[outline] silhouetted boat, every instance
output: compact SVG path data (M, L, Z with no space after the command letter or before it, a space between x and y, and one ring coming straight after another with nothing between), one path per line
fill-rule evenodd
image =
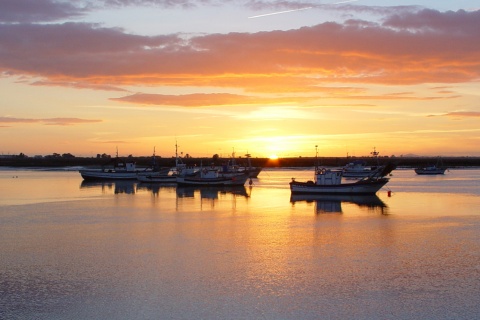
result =
M378 157L379 151L378 153L375 148L371 153L374 158L376 159L377 165L373 166L367 166L366 162L362 160L358 160L351 162L344 166L342 170L343 172L343 177L348 178L363 178L373 175L376 171L380 171L384 168L378 164Z
M247 173L243 173L223 175L218 168L213 166L211 167L206 167L200 168L200 171L194 176L177 176L177 184L182 185L205 186L243 186L249 177Z
M420 175L433 175L444 174L447 169L448 168L444 167L440 158L437 159L437 164L424 167L419 167L414 169L415 172Z
M433 175L444 174L447 169L448 168L442 168L434 165L432 166L423 167L419 168L415 168L414 170L417 174L422 175Z
M122 162L117 157L111 167L102 166L102 169L84 169L78 170L84 180L133 180L137 179L137 173L139 172L136 168L135 162Z
M332 170L324 168L320 168L316 164L314 174L314 181L298 182L293 178L290 184L290 189L292 194L304 193L305 194L374 194L386 184L388 183L389 179L385 178L395 167L394 165L390 164L383 167L382 170L376 170L369 176L352 183L342 183L343 170Z

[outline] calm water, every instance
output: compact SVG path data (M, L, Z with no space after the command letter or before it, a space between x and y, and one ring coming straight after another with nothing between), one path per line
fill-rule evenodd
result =
M231 189L195 189L145 185L132 182L110 183L84 183L76 171L15 170L2 168L0 175L0 319L478 319L480 312L480 170L451 170L443 176L418 176L411 170L395 170L389 184L374 197L312 198L291 198L288 183L293 176L300 181L311 179L312 170L270 170L262 172L251 187Z

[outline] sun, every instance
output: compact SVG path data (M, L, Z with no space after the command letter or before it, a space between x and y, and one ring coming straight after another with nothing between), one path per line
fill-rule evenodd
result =
M269 156L269 159L272 160L277 160L278 158L279 157L275 154L273 154Z

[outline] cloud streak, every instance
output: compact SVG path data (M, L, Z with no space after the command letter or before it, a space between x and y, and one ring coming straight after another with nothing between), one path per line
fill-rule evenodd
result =
M14 124L20 124L41 123L45 125L68 126L73 125L102 122L102 120L93 120L74 118L48 118L42 119L24 118L4 117L0 117L0 124L5 124L9 125Z
M257 15L248 17L250 19L258 18L263 17L275 15L289 13L300 11L309 10L307 9L311 9L314 7L305 7L303 8L295 9L283 11L281 11L270 13Z

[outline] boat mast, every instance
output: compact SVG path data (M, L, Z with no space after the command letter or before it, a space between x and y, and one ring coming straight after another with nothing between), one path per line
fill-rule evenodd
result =
M376 160L377 165L379 165L378 157L379 153L379 152L376 151L376 147L374 147L373 151L370 153Z

